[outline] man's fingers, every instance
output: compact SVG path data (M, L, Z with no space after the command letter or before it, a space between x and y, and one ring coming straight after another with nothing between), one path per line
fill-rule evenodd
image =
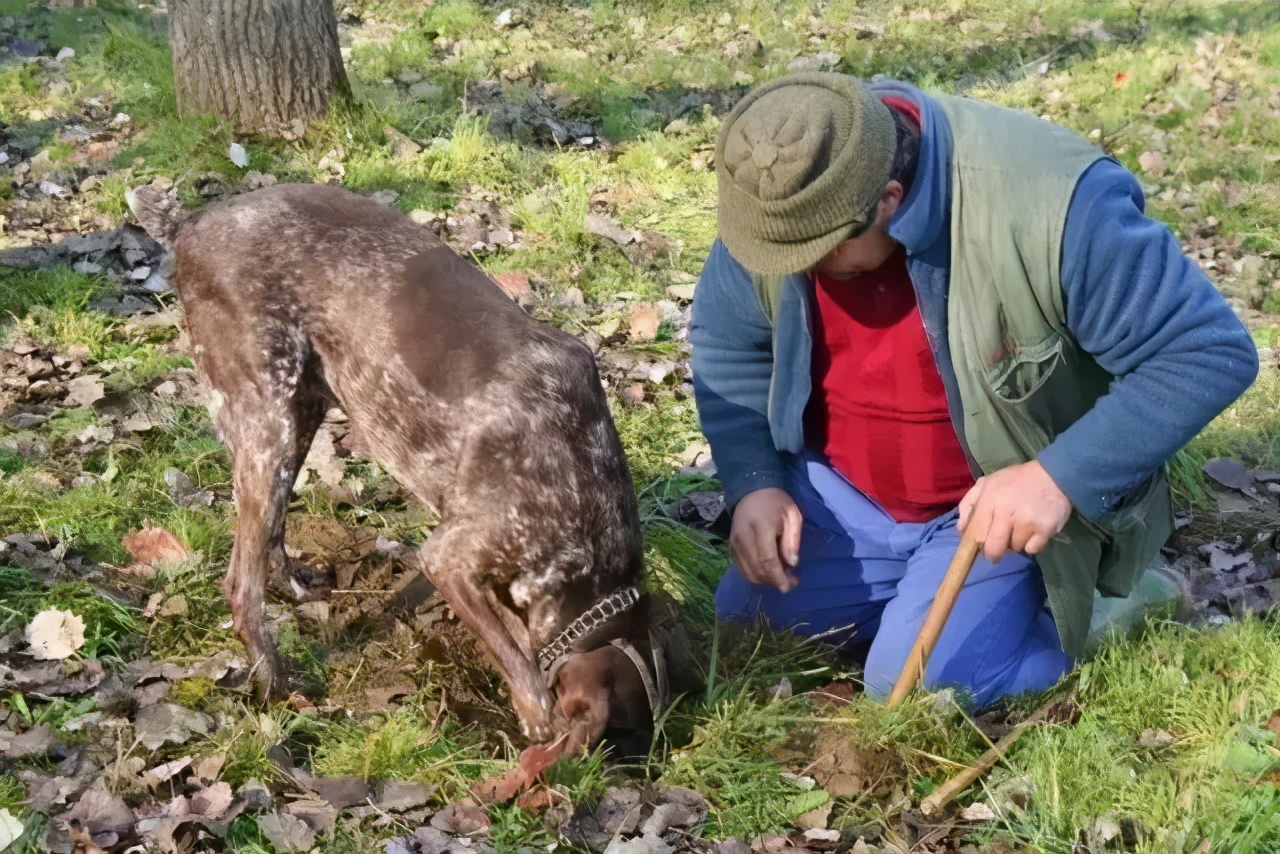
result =
M998 563L1009 549L1012 530L1009 518L996 513L986 536L982 541L984 556L992 563Z
M789 589L779 553L778 533L760 525L754 531L754 543L757 578L754 583L770 585L784 591Z
M1047 545L1050 538L1040 533L1035 533L1027 542L1023 550L1028 555L1033 556L1039 554Z
M957 526L957 530L963 535L971 520L984 484L984 478L979 478L962 499L959 505L959 516Z
M803 518L798 508L793 505L785 513L783 519L783 526L780 541L780 552L783 563L789 568L798 564L799 560L803 522Z

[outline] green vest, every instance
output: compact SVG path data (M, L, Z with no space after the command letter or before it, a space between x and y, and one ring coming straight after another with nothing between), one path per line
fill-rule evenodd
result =
M1060 278L1062 238L1068 209L1078 178L1105 153L1074 133L1025 113L964 98L934 95L950 124L954 144L951 161L951 262L948 301L948 341L958 385L966 442L972 459L985 474L1031 460L1106 394L1113 378L1079 347L1067 329ZM1126 596L1173 530L1172 498L1164 472L1158 472L1104 522L1093 522L1074 512L1065 529L1037 556L1065 652L1081 655L1089 630L1095 589L1108 596ZM763 310L773 321L782 277L756 277Z

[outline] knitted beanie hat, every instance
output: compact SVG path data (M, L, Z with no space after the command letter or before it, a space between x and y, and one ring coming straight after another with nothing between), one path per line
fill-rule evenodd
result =
M767 275L785 275L807 270L857 230L867 225L887 184L897 142L891 111L855 78L842 74L806 72L781 78L749 92L727 118L717 141L718 233L732 255L750 271Z

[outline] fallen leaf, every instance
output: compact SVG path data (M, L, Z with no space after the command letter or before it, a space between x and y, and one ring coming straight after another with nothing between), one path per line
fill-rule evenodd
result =
M105 396L105 389L101 376L91 374L74 378L67 383L67 395L64 402L68 405L87 407Z
M829 822L833 804L829 800L826 804L810 811L798 815L795 820L796 826L807 831L826 828Z
M71 809L56 818L66 828L87 832L94 844L106 847L113 847L120 837L130 832L135 822L133 813L121 798L99 788L90 788Z
M0 851L6 851L24 832L24 825L6 809L0 809Z
M70 612L57 609L49 609L38 613L26 629L25 637L30 647L28 654L39 660L59 660L67 658L84 645L85 641L84 633L85 625L82 618Z
M310 850L314 843L316 834L304 821L286 813L271 812L259 817L257 824L261 831L279 852L304 852Z
M642 837L626 840L615 839L604 850L604 854L672 854L676 848L659 837L647 835Z
M339 810L359 804L368 800L370 793L368 785L360 777L343 777L339 778L312 778L306 782L317 794ZM431 795L430 791L421 803L425 804Z
M423 806L428 803L435 790L435 786L412 781L386 780L381 786L377 803L382 810L394 812L403 812Z
M553 764L563 751L567 737L567 733L548 743L532 745L521 752L516 764L512 769L497 777L477 783L472 792L485 803L494 802L503 803L510 800L530 786L539 775Z
M169 780L178 773L189 766L192 760L189 755L160 765L145 772L144 779L149 785L155 785Z
M449 804L433 816L430 823L432 827L455 835L468 836L488 834L490 824L487 811L483 808L458 801Z
M187 558L188 552L175 535L163 528L151 527L122 537L122 545L130 554L136 563L156 568L181 562Z
M653 306L645 302L634 307L629 314L628 321L629 337L636 342L651 342L656 339L661 319L659 311Z
M20 734L7 738L7 745L3 750L3 754L6 758L15 760L31 757L42 757L48 754L53 747L52 732L50 726L46 724L40 724Z
M197 761L194 768L194 776L197 782L207 786L213 784L218 778L226 759L225 754L217 754L210 756L204 757Z
M335 829L338 812L336 808L325 800L315 796L309 796L292 802L283 807L283 812L302 820L311 829L318 834L323 833L330 833Z
M206 735L212 730L211 721L203 714L172 703L158 703L143 708L138 712L135 722L136 735L141 743L151 750L156 750L166 743L184 744L195 734Z
M983 802L976 802L964 808L960 816L966 821L976 822L981 821L989 821L997 819L997 814L992 810L990 806Z
M230 809L234 800L234 795L229 783L220 781L192 795L190 801L192 813L215 819L223 817Z

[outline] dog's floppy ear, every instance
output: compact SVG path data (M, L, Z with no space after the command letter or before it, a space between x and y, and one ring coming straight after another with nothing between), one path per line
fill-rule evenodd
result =
M608 728L637 729L648 726L650 719L649 701L643 682L631 660L617 647L609 645L587 653L571 655L557 671L552 688L557 697L556 709L565 720L565 729L569 734L565 752L571 754L587 752L600 742Z
M177 196L176 189L171 187L166 191L154 185L144 185L126 191L125 195L128 206L141 227L154 239L170 249L183 215L183 210Z

